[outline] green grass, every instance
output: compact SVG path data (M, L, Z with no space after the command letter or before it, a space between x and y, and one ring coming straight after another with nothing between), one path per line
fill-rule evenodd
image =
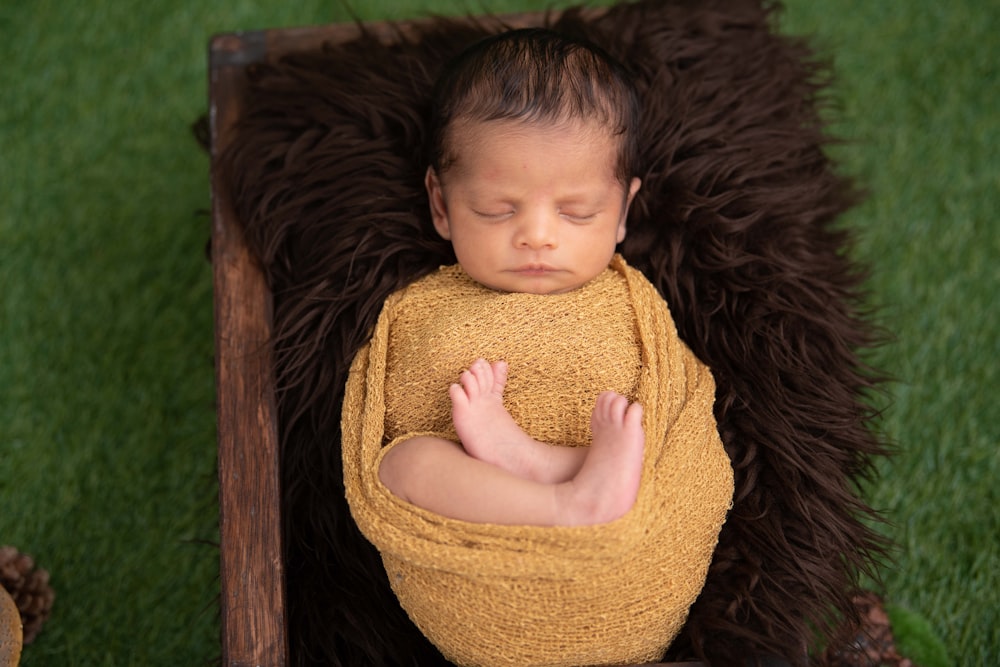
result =
M921 667L949 667L955 663L948 654L947 648L927 618L908 609L895 605L889 605L887 609L892 627L898 651L902 655L910 658Z
M1000 383L1000 310L995 299L1000 285L1000 83L998 74L1000 10L978 3L871 3L845 0L834 3L790 3L788 29L816 35L837 63L841 121L835 131L850 142L837 152L847 169L871 189L871 199L847 218L860 235L858 255L874 269L870 285L884 325L895 334L896 342L875 354L873 362L897 377L882 425L899 448L899 455L882 466L882 478L869 490L873 504L886 509L890 534L899 544L895 564L883 572L889 600L925 617L945 641L952 664L989 665L1000 663L1000 497L1000 411L993 400Z
M205 43L214 32L330 22L349 17L340 3L174 2L37 2L0 5L0 415L0 542L30 552L51 574L57 593L55 613L36 643L26 648L23 665L201 665L217 655L217 550L208 543L217 539L211 273L203 251L208 235L208 160L190 137L189 124L206 109ZM783 29L811 35L837 61L839 114L835 130L849 142L836 150L846 170L871 188L872 197L845 221L859 232L858 259L873 265L872 298L896 340L872 358L897 378L882 426L901 449L868 492L892 523L885 529L899 544L896 562L883 571L888 598L942 637L953 665L1000 664L1000 454L1000 413L993 401L998 379L1000 312L995 303L1000 280L1000 160L999 11L973 0L952 3L789 0ZM540 8L541 2L383 2L356 3L363 19Z

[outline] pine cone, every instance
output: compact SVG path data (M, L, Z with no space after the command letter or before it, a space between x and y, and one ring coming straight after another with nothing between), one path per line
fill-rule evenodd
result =
M23 642L28 645L33 641L50 615L55 595L54 591L50 585L48 572L43 569L36 569L32 558L10 546L0 546L0 585L10 593L21 615L23 627Z
M916 667L911 660L900 655L895 645L889 618L883 607L882 601L874 592L864 592L855 596L854 603L858 610L862 622L851 640L843 645L827 648L818 660L819 667Z

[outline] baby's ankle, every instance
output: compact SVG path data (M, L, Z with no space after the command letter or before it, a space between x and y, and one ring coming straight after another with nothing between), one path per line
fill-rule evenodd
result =
M556 484L566 482L569 477L557 454L558 445L552 445L531 439L529 443L525 442L522 476L533 481L548 484Z
M555 485L557 508L557 524L568 526L585 526L609 523L622 517L631 509L637 497L633 490L615 485L597 486L575 479Z

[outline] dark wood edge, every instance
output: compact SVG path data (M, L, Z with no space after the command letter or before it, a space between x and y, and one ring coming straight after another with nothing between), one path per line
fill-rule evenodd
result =
M272 300L262 273L251 257L237 220L218 162L240 114L241 92L245 83L245 67L232 61L232 54L248 52L240 37L226 36L212 40L209 93L212 146L212 258L214 278L218 441L222 654L223 664L232 667L282 667L288 663L283 555L280 516L280 489L277 420L270 348Z
M403 36L412 35L422 27L432 23L434 17L407 20L370 22L342 23L217 34L211 41L211 55L214 59L212 67L243 66L257 62L272 61L294 52L302 52L319 49L326 43L341 43L357 38L363 33L371 34L386 42L392 42ZM467 17L490 24L497 22L512 28L542 25L554 21L559 15L558 11L471 16ZM607 12L607 6L581 9L583 15L593 18Z

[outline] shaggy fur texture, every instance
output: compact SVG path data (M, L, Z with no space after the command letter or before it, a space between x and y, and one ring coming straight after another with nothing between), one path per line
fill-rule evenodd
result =
M852 618L858 570L869 570L885 545L863 522L872 515L855 488L883 448L871 429L870 395L880 380L857 354L877 342L862 304L861 274L847 255L849 238L834 222L858 198L850 182L837 174L826 154L821 111L829 72L803 42L774 34L772 9L754 0L652 0L618 6L596 19L568 11L554 26L600 43L635 73L643 100L644 184L634 204L622 253L666 296L684 341L712 368L718 383L716 417L736 474L735 506L722 532L708 580L668 658L699 657L717 665L740 665L747 656L780 655L794 663L805 662L806 648ZM434 664L441 659L401 611L387 585L379 558L351 521L344 498L339 442L339 416L347 370L389 293L455 258L431 226L423 184L425 111L437 69L466 44L501 27L496 21L438 20L417 37L387 47L373 37L252 67L244 117L228 159L235 207L275 294L275 339L292 654L294 664Z

